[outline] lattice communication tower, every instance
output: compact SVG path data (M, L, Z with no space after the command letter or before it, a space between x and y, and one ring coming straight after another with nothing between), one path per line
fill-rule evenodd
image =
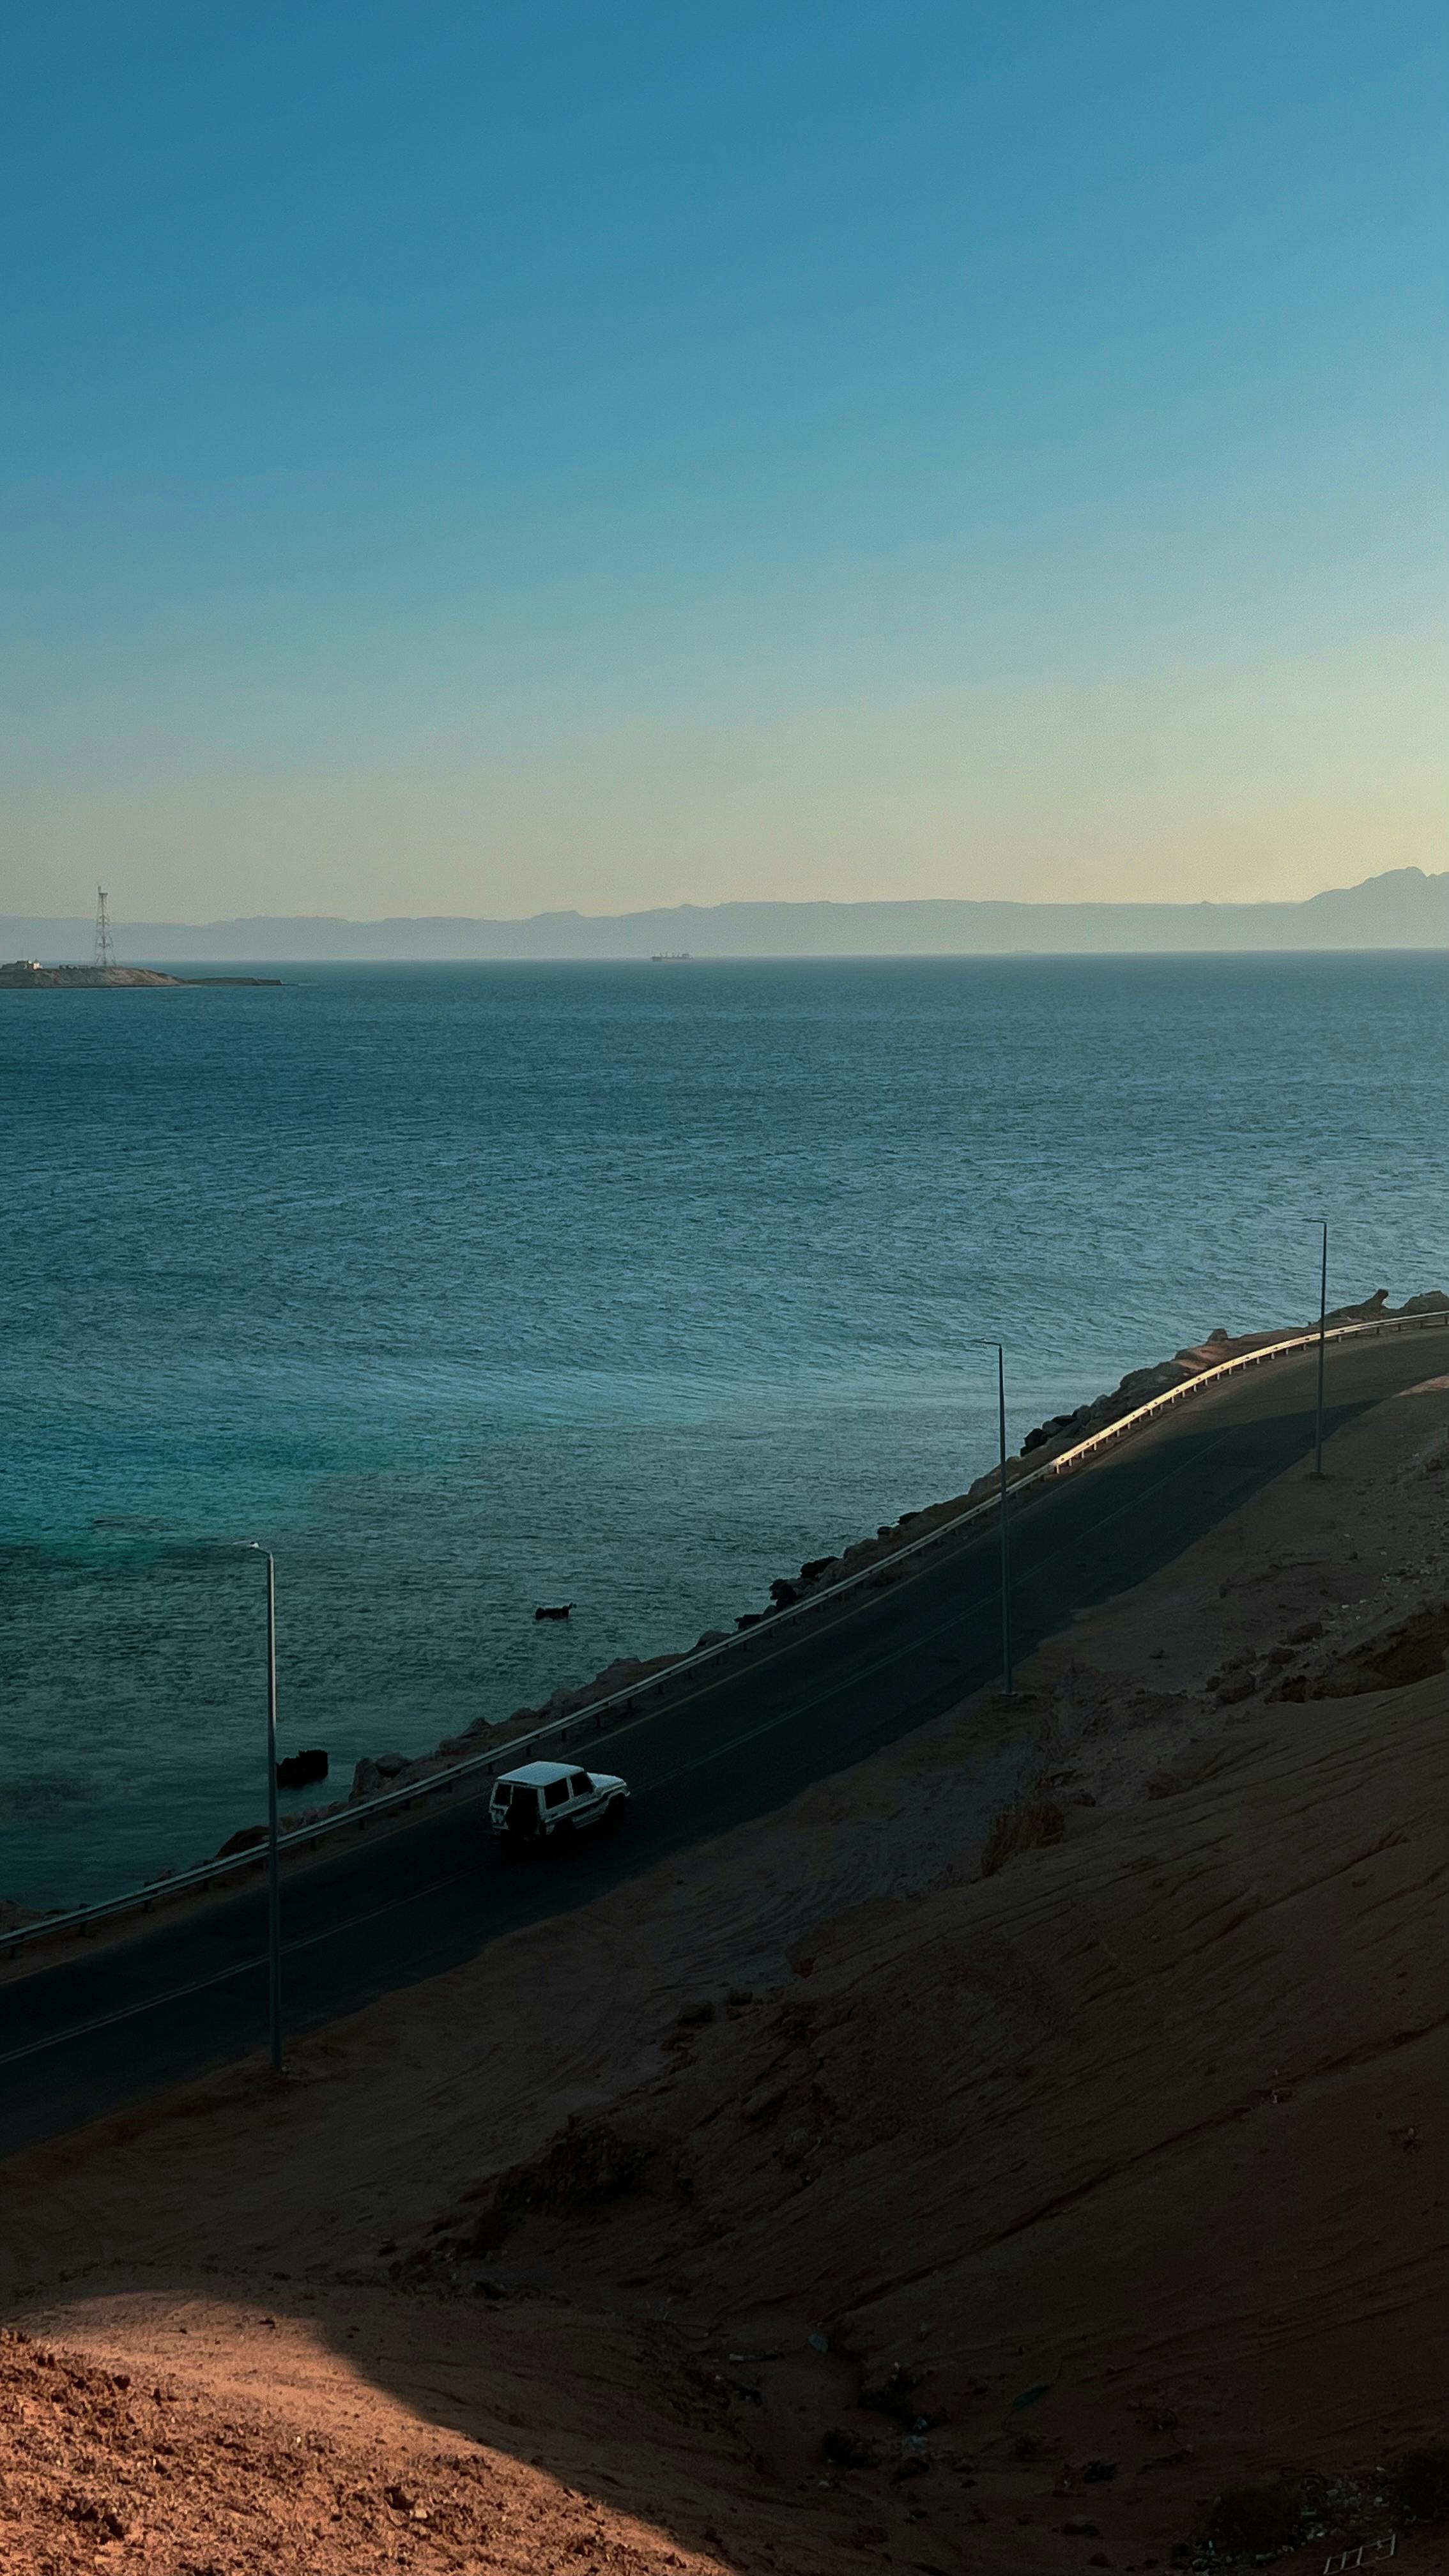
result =
M94 964L99 969L108 969L115 965L113 944L108 911L108 892L98 886L94 944Z

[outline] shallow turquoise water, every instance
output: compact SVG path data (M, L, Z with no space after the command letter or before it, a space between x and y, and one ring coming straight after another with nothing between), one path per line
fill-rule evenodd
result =
M760 1601L770 1577L967 1483L991 1454L992 1359L971 1336L1005 1335L1016 1433L1201 1332L1305 1318L1316 1304L1316 1212L1334 1220L1332 1294L1405 1293L1446 1280L1449 960L1406 956L297 970L282 991L0 994L4 1196L0 1362L0 1892L53 1903L199 1857L261 1809L261 1591L250 1536L278 1551L283 1719L290 1742L326 1744L339 1788L359 1753L409 1749L591 1673L617 1653L680 1645ZM535 1627L536 1600L576 1600L569 1627Z

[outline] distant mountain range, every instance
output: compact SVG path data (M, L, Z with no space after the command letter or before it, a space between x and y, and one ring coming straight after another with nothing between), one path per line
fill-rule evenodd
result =
M125 964L240 961L416 961L885 956L889 955L1092 954L1449 948L1449 872L1431 876L1407 867L1295 903L1075 904L957 900L726 903L711 907L682 906L604 917L563 910L519 920L425 917L362 922L309 916L248 918L198 925L117 921L117 952ZM90 919L0 917L0 960L23 956L54 964L88 960L93 940Z

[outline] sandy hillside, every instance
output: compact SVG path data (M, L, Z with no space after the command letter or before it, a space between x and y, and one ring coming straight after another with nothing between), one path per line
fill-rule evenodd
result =
M302 2044L280 2093L252 2068L22 2159L5 2173L8 2314L30 2341L0 2346L0 2566L242 2576L242 2570L659 2567L1041 2571L1185 2563L1225 2490L1306 2476L1291 2566L1322 2566L1328 2536L1401 2532L1397 2565L1429 2568L1435 2469L1375 2479L1380 2466L1446 2438L1443 2239L1445 1680L1449 1381L1368 1414L1332 1443L1327 1484L1292 1474L1142 1590L1096 1612L1032 1661L1018 1708L980 1699L768 1818Z

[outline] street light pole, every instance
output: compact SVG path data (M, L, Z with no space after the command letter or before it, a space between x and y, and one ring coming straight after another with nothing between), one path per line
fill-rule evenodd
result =
M1322 1228L1322 1247L1320 1289L1320 1310L1317 1365L1316 1436L1314 1477L1321 1481L1323 1477L1323 1445L1326 1333L1326 1296L1328 1241L1328 1222L1326 1217L1318 1220Z
M999 1531L1002 1656L1002 1694L1006 1697L1014 1696L1010 1590L1007 1446L1004 1380L1004 1348L1000 1342L984 1340L978 1346L995 1350L998 1364Z
M277 1715L275 1600L275 1567L273 1553L266 1551L266 1591L268 1850L268 1977L271 2068L275 2074L282 2071L281 1915L277 1778Z
M1003 1684L1003 1693L1007 1698L1013 1696L1013 1674L1010 1601L1007 1453L1003 1347L998 1342L998 1412L1000 1489L999 1510Z

